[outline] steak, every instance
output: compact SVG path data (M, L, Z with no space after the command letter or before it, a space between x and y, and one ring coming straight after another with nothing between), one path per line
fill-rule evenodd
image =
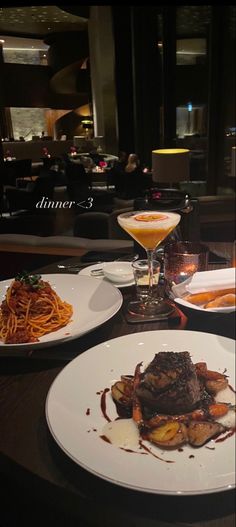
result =
M190 354L186 351L182 352L159 352L145 370L143 376L142 380L136 390L136 393L143 406L158 413L163 413L173 415L192 411L197 405L201 399L202 390L198 380L194 365L191 360Z

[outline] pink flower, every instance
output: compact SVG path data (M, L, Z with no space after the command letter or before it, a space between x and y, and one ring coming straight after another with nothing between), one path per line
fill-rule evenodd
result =
M161 192L154 192L152 195L152 199L160 199L162 196Z

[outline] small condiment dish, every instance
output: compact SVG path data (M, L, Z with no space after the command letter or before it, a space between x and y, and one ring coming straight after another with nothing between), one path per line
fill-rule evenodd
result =
M116 283L125 283L133 281L134 277L131 262L121 261L113 261L115 262L104 263L103 268L103 272L105 277L109 280Z

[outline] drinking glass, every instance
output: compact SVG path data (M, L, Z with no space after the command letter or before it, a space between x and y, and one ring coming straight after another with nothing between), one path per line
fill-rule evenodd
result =
M137 259L132 262L132 267L136 289L136 295L139 300L146 300L149 295L149 274L148 259ZM160 262L156 260L153 260L153 294L157 293L158 286L160 273Z
M201 243L186 241L176 242L165 245L164 256L164 277L170 290L172 285L176 285L181 283L191 277L195 272L207 270L208 264L208 259L209 251L208 247Z
M128 309L131 313L153 318L157 316L165 316L173 310L167 303L163 301L163 298L153 295L153 267L154 253L157 247L169 234L177 225L180 220L180 215L176 213L168 212L142 211L131 211L119 215L117 218L119 225L145 249L147 255L149 276L149 293L146 300L137 300L136 304L132 303L132 307L128 305Z

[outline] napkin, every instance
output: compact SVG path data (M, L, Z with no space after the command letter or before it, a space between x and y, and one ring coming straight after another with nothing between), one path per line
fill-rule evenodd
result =
M204 271L195 273L192 277L190 282L187 287L187 289L191 294L196 293L218 290L234 288L235 286L235 268L231 267L231 268L209 271Z

